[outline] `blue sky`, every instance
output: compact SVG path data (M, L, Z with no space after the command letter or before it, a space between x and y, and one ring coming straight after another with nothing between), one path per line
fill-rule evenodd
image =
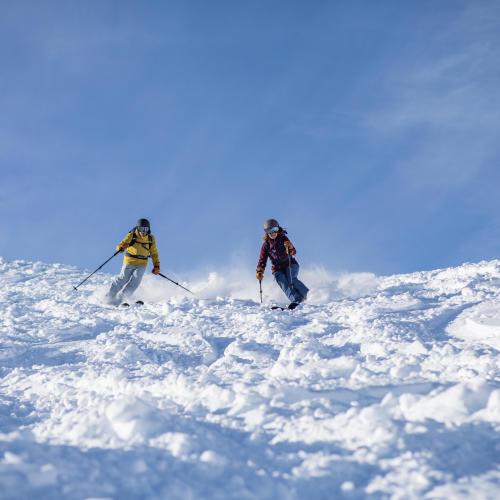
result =
M180 273L229 265L255 268L265 218L278 218L299 250L298 261L304 266L322 265L333 271L369 271L386 274L441 267L500 257L499 147L500 117L500 2L496 1L375 1L253 2L217 1L113 2L99 1L23 2L2 2L0 21L0 203L5 229L0 249L3 258L67 263L92 270L105 260L139 217L150 218L157 239L163 269ZM117 272L121 262L117 258L106 269Z

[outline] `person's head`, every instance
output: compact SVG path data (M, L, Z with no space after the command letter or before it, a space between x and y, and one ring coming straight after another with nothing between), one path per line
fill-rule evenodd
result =
M143 237L149 234L150 234L150 224L148 220L143 218L142 218L137 221L137 230L139 234Z
M277 236L280 228L278 221L274 219L269 219L265 221L264 226L264 231L266 235L270 238L274 240Z

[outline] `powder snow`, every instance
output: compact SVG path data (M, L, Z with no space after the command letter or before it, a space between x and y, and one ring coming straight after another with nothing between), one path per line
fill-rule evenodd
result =
M334 276L321 269L305 270L300 274L311 290L309 300L294 311L270 311L269 306L282 300L282 293L268 276L263 280L264 304L260 304L258 285L250 272L215 273L181 282L195 292L194 298L160 277L147 275L136 294L146 305L121 309L101 303L112 276L99 272L76 292L71 288L89 273L70 266L0 260L0 496L4 499L303 499L359 498L500 499L500 261L465 264L460 267L384 277L365 273Z

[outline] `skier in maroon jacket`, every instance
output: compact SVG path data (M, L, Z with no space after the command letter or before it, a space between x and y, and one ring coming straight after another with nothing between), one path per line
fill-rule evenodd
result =
M269 219L264 224L264 230L265 234L256 271L257 280L262 281L268 257L270 258L272 265L272 272L277 283L291 301L288 309L293 309L307 297L308 289L301 281L297 279L299 268L299 264L292 256L296 254L296 250L286 235L287 233L279 224L275 219Z

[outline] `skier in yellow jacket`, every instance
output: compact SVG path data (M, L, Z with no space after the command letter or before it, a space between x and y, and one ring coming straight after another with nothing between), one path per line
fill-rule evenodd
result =
M124 258L123 266L120 274L113 281L107 295L107 301L111 304L117 305L133 294L140 284L148 263L148 258L151 257L153 262L153 268L152 273L157 275L160 271L160 264L155 237L151 234L149 221L146 219L139 219L135 228L129 232L127 236L117 245L117 251L126 252Z

